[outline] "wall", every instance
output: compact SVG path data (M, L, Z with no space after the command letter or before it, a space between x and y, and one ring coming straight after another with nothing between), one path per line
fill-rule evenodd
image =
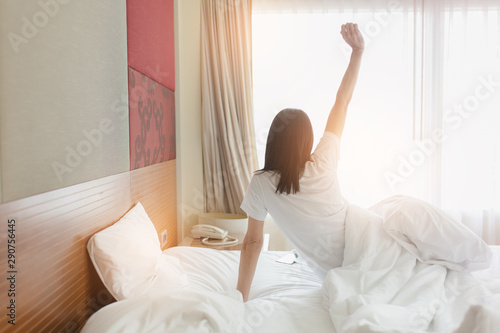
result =
M189 234L191 226L197 223L197 214L204 211L203 188L203 170L201 124L201 74L200 69L201 65L200 50L201 39L200 20L200 11L201 0L175 0L175 19L176 81L176 99L177 121L176 125L177 141L177 185L178 219L179 223L178 232L179 242Z
M29 0L25 1L2 2L0 12L0 123L1 182L3 202L14 200L129 170L129 146L128 133L126 12L125 3L117 0L107 1Z

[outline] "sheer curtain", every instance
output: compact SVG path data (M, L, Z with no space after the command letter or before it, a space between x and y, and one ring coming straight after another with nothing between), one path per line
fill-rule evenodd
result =
M442 127L447 136L442 144L441 159L441 203L443 207L455 211L463 222L474 230L490 243L500 244L500 4L489 2L448 1L443 3L444 10L441 15L444 40L443 50L445 62L443 68L443 122Z
M203 0L201 4L202 54L202 118L205 207L207 212L242 213L240 206L253 172L257 167L254 139L251 58L251 0L230 1L224 0Z
M349 52L339 34L341 24L349 21L358 23L367 43L360 75L350 108L342 142L339 176L344 196L351 202L368 206L390 195L402 193L418 197L450 211L491 244L500 244L500 117L500 74L499 3L494 1L320 1L253 0L253 57L255 124L259 164L262 165L267 131L274 115L285 106L305 109L313 123L316 144L324 131L324 125L348 61Z

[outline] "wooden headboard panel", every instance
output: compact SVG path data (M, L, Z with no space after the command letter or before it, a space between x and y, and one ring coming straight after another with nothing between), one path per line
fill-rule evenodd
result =
M7 268L7 220L15 219L15 298L16 310L15 327L7 323L8 318L4 315L0 325L0 332L78 332L90 315L103 306L114 301L100 280L88 256L86 248L87 241L94 233L111 225L127 212L137 201L141 202L159 232L168 229L168 247L177 245L176 171L175 160L170 161L38 195L0 205L2 250L0 261L2 269ZM0 282L1 293L6 296L10 283L5 277ZM2 296L2 307L5 308L10 300Z

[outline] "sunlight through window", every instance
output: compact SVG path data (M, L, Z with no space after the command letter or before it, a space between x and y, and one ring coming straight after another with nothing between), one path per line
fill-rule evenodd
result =
M303 109L309 116L313 125L316 145L321 137L339 85L348 63L350 51L339 33L341 24L351 21L357 22L365 39L365 51L358 81L349 109L342 141L339 179L344 196L351 202L366 206L395 193L412 195L450 209L492 207L500 201L500 114L499 109L500 55L498 10L475 9L436 11L424 21L410 11L389 12L385 10L352 12L292 13L253 13L253 52L254 110L259 166L263 167L267 132L273 118L281 109L289 107ZM432 136L437 131L443 135L442 143ZM473 100L478 88L482 95ZM456 105L465 109L458 114Z
M400 13L385 15L387 22L377 23L373 13L358 13L357 20L365 39L365 53L356 89L348 111L348 117L342 140L341 157L339 175L344 196L349 200L367 205L387 195L390 191L383 174L405 150L412 137L412 40L411 21L405 20ZM263 166L267 131L274 116L283 108L290 107L303 109L309 116L313 125L316 145L323 134L327 118L349 60L350 50L340 35L340 25L351 20L351 16L334 13L314 14L253 14L253 25L254 110L259 164Z

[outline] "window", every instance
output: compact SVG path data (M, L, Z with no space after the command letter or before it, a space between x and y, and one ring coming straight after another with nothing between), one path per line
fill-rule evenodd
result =
M358 13L357 19L365 39L366 50L359 79L350 105L348 118L342 139L341 160L339 167L339 177L343 194L348 200L366 206L391 193L383 173L389 169L412 141L412 94L413 90L412 70L413 44L409 36L413 36L411 22L401 13L388 14L380 11L373 13ZM322 136L328 115L334 102L337 91L349 60L350 50L340 36L340 24L352 20L352 15L335 13L306 13L302 14L253 14L254 111L259 163L263 167L267 132L274 116L282 109L288 107L300 108L307 112L313 125L316 145ZM371 23L377 14L389 21L378 25ZM391 29L386 28L390 21Z
M313 124L316 144L322 134L339 85L348 63L350 51L338 32L343 22L357 22L365 38L366 49L358 82L349 110L342 141L339 177L343 194L350 202L368 206L390 195L401 193L412 195L448 209L500 209L500 10L494 2L485 1L485 5L473 7L459 6L462 1L455 1L452 8L449 1L419 2L415 1L391 10L384 6L335 10L296 12L292 10L254 11L253 25L254 114L259 164L263 166L267 131L276 113L287 107L301 108L308 113Z

